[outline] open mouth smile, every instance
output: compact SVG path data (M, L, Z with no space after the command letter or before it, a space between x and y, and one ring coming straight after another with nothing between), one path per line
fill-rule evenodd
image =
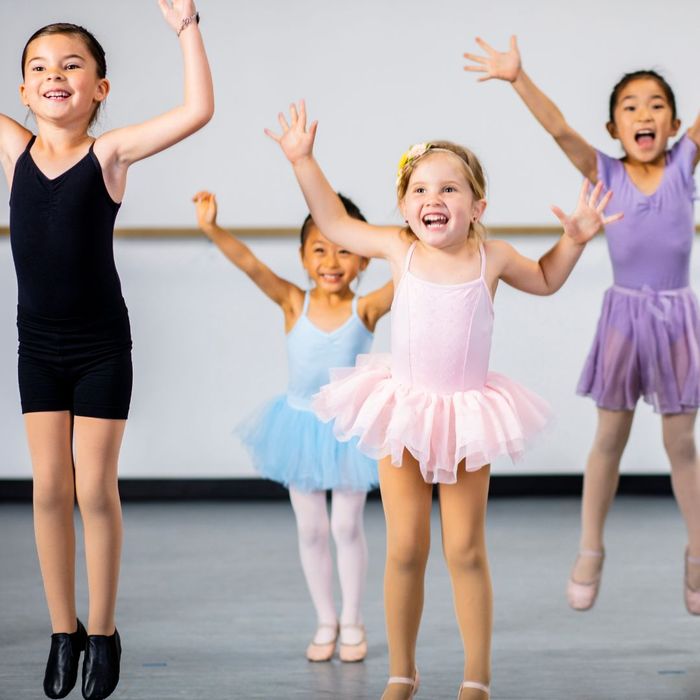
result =
M62 101L70 97L70 93L64 90L50 90L43 95L44 97L49 99L53 101Z
M655 132L650 129L641 129L635 133L634 137L636 142L640 147L645 148L649 148L653 146L655 139Z
M448 217L446 215L438 213L430 213L432 214L427 214L422 218L422 222L427 228L432 230L441 229L445 227L448 221Z

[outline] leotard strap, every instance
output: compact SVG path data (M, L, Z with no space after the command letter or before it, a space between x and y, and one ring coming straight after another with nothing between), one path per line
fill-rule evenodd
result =
M414 241L409 248L406 254L404 265L403 273L405 274L408 270L410 265L411 260L417 244L417 241Z
M353 297L352 302L352 314L356 316L358 315L357 312L358 296L357 294Z
M486 262L486 257L485 248L482 242L479 245L480 259L481 257L480 277L485 280Z
M308 289L305 293L304 302L302 310L302 316L306 316L308 311L310 297Z

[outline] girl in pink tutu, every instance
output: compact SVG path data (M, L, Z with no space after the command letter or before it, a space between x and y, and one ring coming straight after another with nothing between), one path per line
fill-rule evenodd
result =
M582 175L616 191L616 203L627 215L625 221L611 225L605 232L613 268L614 284L606 293L596 335L577 388L580 394L592 397L598 406L598 428L585 470L580 548L566 589L570 606L577 610L591 609L598 594L604 557L603 534L606 517L617 487L620 460L629 435L636 405L640 395L661 415L664 446L670 461L673 489L688 530L688 545L685 555L684 594L687 611L700 615L700 468L694 438L694 427L700 399L700 311L696 297L689 286L689 262L694 233L693 201L695 193L693 173L699 159L700 116L669 151L668 143L680 130L674 94L667 82L654 71L643 70L624 75L610 95L608 130L611 137L619 141L625 155L619 160L597 150L568 124L559 110L534 84L522 69L516 38L512 37L509 51L500 53L480 39L476 40L487 55L464 55L476 64L465 69L485 73L481 80L494 78L509 81L536 118L553 137Z
M315 397L314 408L323 420L335 419L335 433L342 441L357 437L360 449L380 460L379 479L387 526L385 605L391 673L382 700L400 700L414 696L419 686L415 649L423 602L424 574L429 550L432 485L440 483L440 505L444 550L453 585L456 611L465 651L464 681L460 686L460 700L482 700L489 695L492 615L491 588L484 533L490 462L499 455L520 456L528 439L544 428L549 408L543 400L509 378L487 371L494 314L492 301L499 279L521 290L540 295L552 294L564 283L589 239L606 223L622 216L603 217L610 193L600 199L601 185L589 193L585 183L575 212L570 216L554 207L566 233L538 262L523 257L504 241L487 241L480 220L486 208L484 175L479 161L468 149L443 140L413 146L400 162L397 183L398 201L406 226L377 227L350 218L313 157L316 122L307 130L304 104L291 107L291 124L280 114L281 135L265 130L280 145L293 167L314 219L330 240L364 257L382 257L390 262L396 291L392 305L392 355L360 355L355 368L331 371L332 381Z

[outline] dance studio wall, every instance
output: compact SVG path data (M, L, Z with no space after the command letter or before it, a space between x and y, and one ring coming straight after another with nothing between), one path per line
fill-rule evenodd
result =
M586 138L612 154L618 151L604 130L609 89L622 72L646 65L662 70L676 89L681 117L690 123L700 107L700 90L688 52L695 46L700 4L677 0L664 3L673 31L657 34L658 3L595 0L584 5L557 0L472 2L451 0L430 6L416 0L308 0L255 2L200 1L202 23L216 83L217 114L206 130L160 156L133 167L118 226L145 228L194 227L191 194L203 187L218 192L223 226L255 228L296 226L305 215L304 202L277 147L261 133L293 99L306 96L312 117L319 119L318 156L334 185L356 199L371 220L384 224L398 221L392 194L396 160L409 143L438 136L465 142L483 158L490 180L488 224L516 226L550 226L549 203L572 206L580 178L506 84L479 84L462 70L461 52L474 49L473 35L480 34L498 46L506 46L510 32L518 33L526 67ZM135 392L121 463L123 476L176 477L252 476L250 465L231 429L254 408L284 389L286 374L281 314L204 239L165 239L116 239L115 251L134 331ZM553 428L518 467L499 463L496 472L571 473L581 471L596 422L592 402L574 395L577 377L591 341L603 291L612 279L603 238L592 243L564 289L553 298L527 297L502 286L497 296L492 368L522 381L552 401L557 418ZM58 19L81 23L95 32L106 48L112 89L100 130L149 117L177 103L181 78L177 41L163 24L155 0L123 0L119 3L36 0L29 3L3 2L3 40L0 44L2 111L25 120L17 94L20 55L26 38L39 26ZM0 244L0 478L27 477L30 472L16 390L15 280L7 237ZM645 405L639 410L624 463L627 472L666 472L658 419ZM304 284L293 238L250 238L253 249L279 273ZM511 236L509 240L526 254L537 256L553 242L553 236ZM365 292L384 279L387 267L376 261L361 283ZM0 183L0 227L8 225L7 188ZM378 330L376 348L388 349L388 322ZM692 279L696 288L700 270L694 261Z

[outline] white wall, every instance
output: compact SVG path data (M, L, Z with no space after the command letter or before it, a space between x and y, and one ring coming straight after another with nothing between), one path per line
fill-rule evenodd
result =
M121 226L192 226L190 195L205 186L219 192L224 226L295 226L305 215L303 202L276 146L262 136L262 127L275 125L275 114L293 99L306 95L312 115L321 119L317 152L334 185L357 200L370 218L378 223L394 221L393 183L396 160L409 143L437 136L463 141L481 154L490 176L490 224L550 224L549 203L571 204L578 189L579 177L505 84L478 84L462 70L461 52L473 49L472 35L479 34L503 46L511 32L519 33L526 66L587 139L615 153L603 127L609 90L621 73L644 65L662 69L676 89L681 117L691 122L700 104L700 89L689 53L696 44L700 5L677 0L663 4L671 31L659 33L659 3L593 0L585 4L547 0L506 0L481 3L450 0L428 6L416 0L317 0L228 2L224 0L201 0L202 25L214 70L218 112L209 127L186 142L134 168L119 222ZM240 419L286 385L281 315L204 240L117 240L116 255L133 324L136 383L122 462L123 476L251 476L247 458L230 432ZM492 367L524 382L551 400L559 423L515 471L564 472L580 471L592 436L595 416L592 401L574 397L574 386L592 337L603 291L610 282L610 268L602 238L592 244L564 290L552 299L527 298L504 287L499 291ZM18 3L2 0L3 31L0 111L24 120L16 93L22 44L33 30L49 21L70 20L90 27L105 45L113 88L102 129L145 118L174 104L179 97L180 68L177 42L162 22L155 0L123 0L117 4L71 0ZM15 282L7 239L0 248L0 478L30 475L16 388ZM640 409L623 467L632 471L665 471L658 419L646 406ZM294 240L257 240L252 246L276 271L302 283ZM553 242L549 237L512 239L524 253L537 256ZM366 291L382 281L387 271L374 262L362 286ZM0 225L7 225L7 189L0 183ZM387 323L378 331L377 348L387 349ZM514 471L505 463L498 471Z

